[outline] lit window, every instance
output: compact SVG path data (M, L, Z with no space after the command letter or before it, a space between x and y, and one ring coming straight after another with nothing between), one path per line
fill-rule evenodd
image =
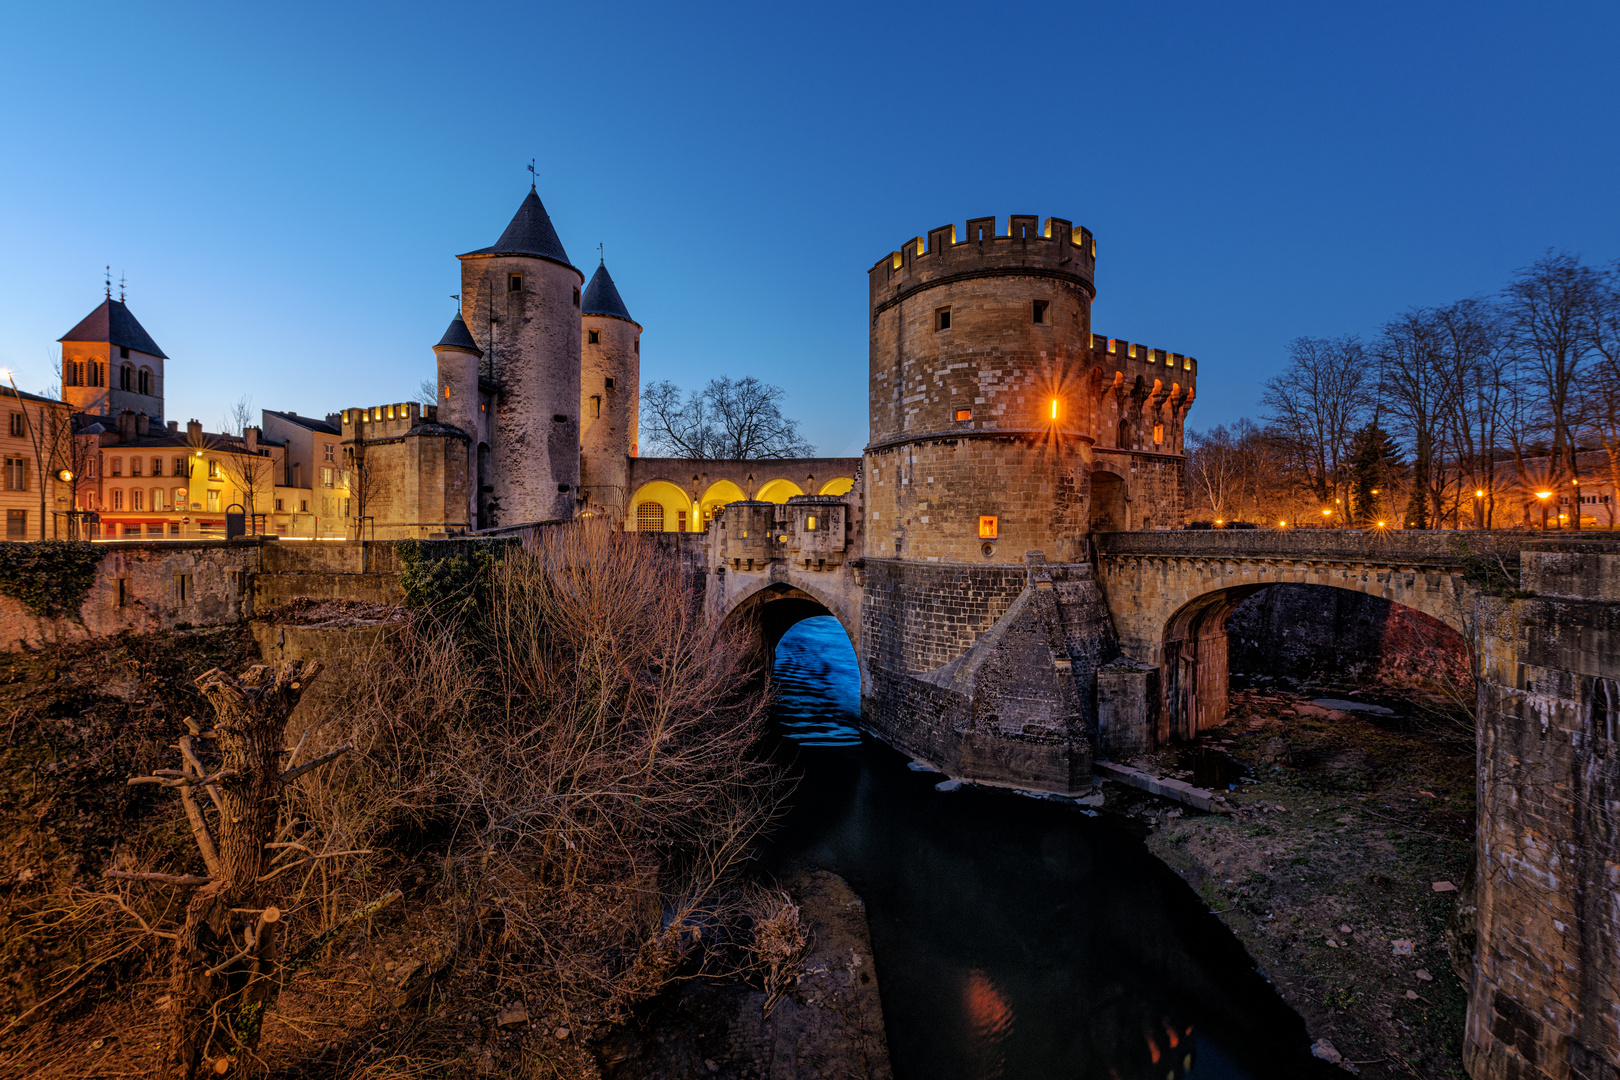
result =
M130 510L139 511L143 509L143 494L141 489L132 489L130 492Z
M207 475L209 480L221 479L220 465L218 459L209 459Z
M954 419L957 421L966 421L971 420L972 414L972 410L968 408L959 408L954 411Z
M994 516L979 516L978 536L982 539L996 539L998 532L998 518Z
M809 515L807 518L807 522L806 526L807 530L814 531L817 527L817 519L815 515Z
M216 489L209 489L206 498L207 510L217 512L220 507L220 492Z
M644 502L639 504L636 509L636 528L638 532L661 532L664 528L664 506L657 502Z

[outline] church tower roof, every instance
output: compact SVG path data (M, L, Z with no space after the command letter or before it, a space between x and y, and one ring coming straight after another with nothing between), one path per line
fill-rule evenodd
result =
M442 338L435 348L454 348L483 355L464 322L462 315L458 312L453 318Z
M57 341L103 343L124 347L162 359L168 359L122 301L112 301L110 297Z
M494 245L466 254L471 255L514 255L539 257L572 267L553 225L536 191L532 188L506 229Z
M634 322L603 262L594 274L583 292L581 308L582 314L612 316Z

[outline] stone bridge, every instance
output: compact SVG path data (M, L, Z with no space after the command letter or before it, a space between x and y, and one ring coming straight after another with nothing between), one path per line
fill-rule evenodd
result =
M1525 533L1283 529L1095 533L1098 579L1106 599L1122 653L1158 672L1156 740L1191 737L1226 717L1228 680L1226 620L1241 602L1268 586L1285 583L1329 586L1375 596L1416 610L1454 629L1467 642L1473 639L1472 613L1480 590L1465 577L1465 561L1516 571Z

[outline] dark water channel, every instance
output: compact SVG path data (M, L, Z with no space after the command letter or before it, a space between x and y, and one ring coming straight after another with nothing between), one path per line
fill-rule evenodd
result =
M911 770L905 758L856 732L860 689L853 651L835 619L800 622L783 639L777 650L777 730L801 780L766 862L779 868L804 863L842 875L866 901L895 1075L900 1080L971 1080L1249 1078L1260 1080L1317 1075L1302 1023L1255 970L1244 949L1186 885L1105 812L1093 817L1074 804L982 789L936 790L943 777Z

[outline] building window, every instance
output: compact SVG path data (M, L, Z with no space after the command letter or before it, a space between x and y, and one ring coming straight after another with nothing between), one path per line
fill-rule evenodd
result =
M573 291L573 304L577 309L580 305L580 290L576 287Z
M935 327L936 331L942 331L950 329L951 325L951 315L950 308L945 308L937 309L935 313Z
M308 513L308 500L300 500L300 513Z
M6 457L5 462L5 477L6 491L27 491L28 472L26 459L18 457Z
M159 512L164 510L164 490L159 488L154 488L151 492L151 510Z
M334 487L333 479L334 471L332 467L323 467L321 471L322 481L322 485L326 487Z
M178 477L186 474L185 463L185 458L181 457L174 457L173 462L174 466L172 475Z
M1049 302L1045 300L1035 300L1033 303L1033 324L1045 324Z
M123 494L122 489L113 489L111 492L111 508L115 511L123 510Z
M521 292L523 287L523 275L514 273L508 275L508 293L514 293Z
M179 522L170 522L168 532L171 537L180 537L181 527Z
M644 502L637 505L636 510L636 531L641 532L663 532L665 515L663 504L656 502Z
M90 382L89 385L94 386L105 386L105 370L102 364L93 360L89 365Z
M283 499L277 498L275 501L275 511L279 513L284 511Z
M11 437L22 437L27 434L26 427L26 419L23 413L17 412L12 412L9 417L9 433Z
M1164 427L1161 423L1154 426L1153 437L1154 444L1164 444Z
M82 361L74 361L64 364L64 375L67 385L83 385L84 372Z
M329 462L334 461L334 444L324 444L324 460Z
M998 518L994 516L979 516L978 535L980 539L996 539L998 534Z
M12 509L7 511L7 522L6 539L11 540L24 540L27 536L27 510Z
M133 477L138 477L142 475L142 459L137 457L133 457L130 462L130 475Z
M143 494L141 489L136 488L130 491L130 509L133 511L140 511L144 509L143 504Z
M189 500L188 488L182 487L178 487L174 489L174 505L176 509L183 509Z
M589 414L590 418L600 418L601 395L593 395L590 400Z
M125 346L119 346L119 355L121 359L128 359L130 352L129 347Z
M687 531L687 527L688 511L682 510L677 512L677 526L676 531L683 533Z
M192 594L192 578L190 574L175 574L175 598L180 603L186 603Z
M153 394L153 373L148 368L142 368L138 373L138 392L143 395L150 396Z
M807 516L806 527L807 531L815 531L817 528L817 517L813 514Z
M162 475L162 459L155 456L152 460L152 471L151 475L155 477Z
M86 462L86 467L85 478L90 479L96 478L97 473L97 458L91 457Z
M220 491L217 489L208 489L206 497L206 503L208 511L217 512L220 508Z
M615 388L615 378L611 376L605 377L605 389L612 390Z
M587 331L588 344L596 345L600 343L600 331L592 329Z
M969 408L959 408L954 410L954 419L957 421L969 421L972 417L972 410Z
M134 387L134 366L129 364L120 365L119 378L119 389L126 391L131 391Z
M114 477L118 477L122 475L122 459L118 457L111 458L111 470L110 475Z
M639 338L634 343L634 351L636 355L639 355Z
M207 479L216 480L221 478L220 465L217 459L208 459Z

